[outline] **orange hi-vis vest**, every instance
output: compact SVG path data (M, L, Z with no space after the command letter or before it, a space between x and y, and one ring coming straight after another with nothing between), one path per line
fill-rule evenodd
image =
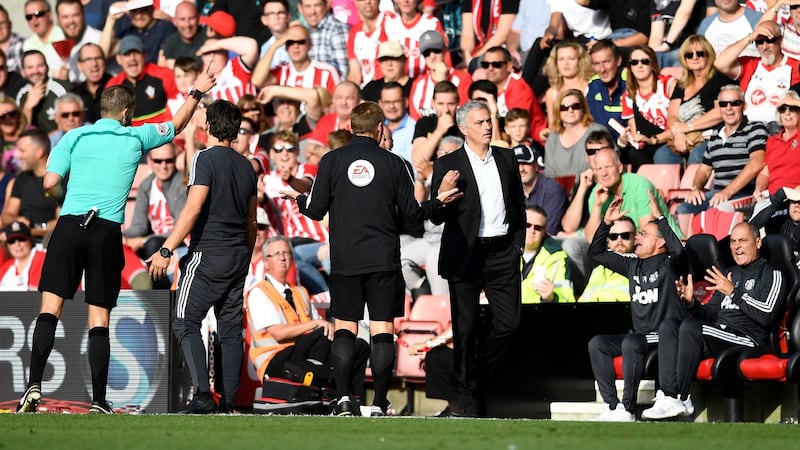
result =
M280 343L271 336L265 329L261 330L256 329L250 314L248 301L250 292L255 289L261 289L282 314L287 325L293 325L310 321L311 319L309 296L305 288L289 284L298 310L293 309L280 292L267 280L261 280L246 294L244 302L244 308L247 321L247 329L250 340L250 346L248 354L250 361L257 369L259 379L263 380L268 365L275 354L288 347L293 346L293 342Z

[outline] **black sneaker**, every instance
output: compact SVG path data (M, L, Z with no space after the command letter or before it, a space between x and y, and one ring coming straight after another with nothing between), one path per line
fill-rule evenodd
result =
M351 401L349 396L344 396L337 400L334 406L332 413L333 416L342 416L340 417L349 416L354 416L353 408L354 402Z
M435 417L441 418L454 417L454 413L452 408L448 405L447 407L434 416Z
M196 394L184 410L179 411L178 414L209 414L218 412L218 407L210 393L201 392Z
M89 414L115 414L109 401L93 401L93 402L89 409Z
M37 383L29 387L21 398L15 412L20 413L37 413L37 408L42 398L41 389Z

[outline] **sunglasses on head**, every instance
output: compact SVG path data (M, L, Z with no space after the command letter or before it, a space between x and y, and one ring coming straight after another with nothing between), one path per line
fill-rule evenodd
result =
M280 153L284 151L284 150L288 152L293 152L295 148L295 146L291 144L286 144L288 145L279 146L281 145L272 146L272 150L277 153Z
M526 223L526 228L532 228L536 231L543 231L545 228L545 226L543 225L528 223Z
M800 113L800 107L794 105L790 105L785 104L781 105L777 108L777 109L779 113L784 113L788 111L795 113Z
M633 236L633 232L622 232L620 233L610 233L608 234L608 238L610 241L614 241L620 238L624 240L628 240Z
M480 64L482 68L487 69L491 67L498 69L499 69L506 65L508 61L481 61L481 63Z
M685 59L703 58L706 56L706 52L702 50L694 52L686 52L683 54Z
M0 121L4 121L14 119L18 117L19 116L19 112L15 110L12 110L8 112L3 114L0 114Z
M762 37L760 37L754 40L755 45L762 45L766 43L771 44L773 44L777 42L780 38L780 36L773 36L772 38Z
M153 163L157 165L164 164L162 163L171 164L175 163L175 158L158 159L152 158Z
M729 106L736 107L742 106L745 102L742 100L731 100L727 101L723 100L719 100L721 101L718 101L720 108L725 108Z
M239 128L238 133L240 135L251 135L255 132L246 128Z
M635 66L641 64L647 66L651 65L651 59L647 58L644 58L640 59L630 59L629 61L631 66Z
M27 21L31 21L35 18L40 18L44 16L48 11L37 11L31 14L25 14L25 17Z
M252 107L248 108L241 108L241 112L244 113L256 112L260 112L260 109L257 107Z
M560 105L560 111L564 112L572 110L573 111L578 111L582 110L582 105L580 102L576 102L568 105Z
M443 53L443 50L441 49L426 49L426 50L422 52L422 55L427 58L428 57L432 54L439 54Z
M82 112L80 111L66 111L68 112L64 112L60 113L60 118L65 119L71 117L78 118L81 116Z
M294 45L299 45L303 46L306 45L307 41L306 39L301 39L299 40L288 40L284 43L286 47L290 47Z
M591 156L598 152L598 151L606 149L610 149L612 147L606 146L602 146L600 147L586 147L585 150L587 155Z

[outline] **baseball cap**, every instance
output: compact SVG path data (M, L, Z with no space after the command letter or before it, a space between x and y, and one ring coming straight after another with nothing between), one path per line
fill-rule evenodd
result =
M444 41L440 33L430 30L423 33L419 39L420 45L420 52L423 53L428 50L433 49L443 50L445 47Z
M204 25L208 26L216 32L220 37L227 38L233 36L236 30L236 23L234 18L228 13L224 11L216 11L207 16L200 17L199 22Z
M378 51L378 59L385 58L398 58L405 57L405 53L402 44L396 41L387 41L380 43Z
M257 211L257 225L262 225L267 226L271 225L269 220L268 215L264 208L258 206Z
M25 224L21 222L13 222L3 229L6 235L6 239L9 240L13 238L22 238L27 240L31 240L31 235L29 227Z
M124 55L132 51L144 52L144 45L141 39L134 35L129 35L122 38L119 44L118 50L118 54Z
M533 141L528 144L521 144L513 147L515 157L518 163L529 164L537 164L540 168L544 168L544 148L537 142Z

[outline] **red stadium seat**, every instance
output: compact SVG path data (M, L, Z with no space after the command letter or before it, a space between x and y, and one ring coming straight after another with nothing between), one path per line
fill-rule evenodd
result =
M680 174L681 164L644 164L639 167L637 174L646 178L658 189L661 194L662 198L666 199L670 190L674 190L679 188L681 180Z

